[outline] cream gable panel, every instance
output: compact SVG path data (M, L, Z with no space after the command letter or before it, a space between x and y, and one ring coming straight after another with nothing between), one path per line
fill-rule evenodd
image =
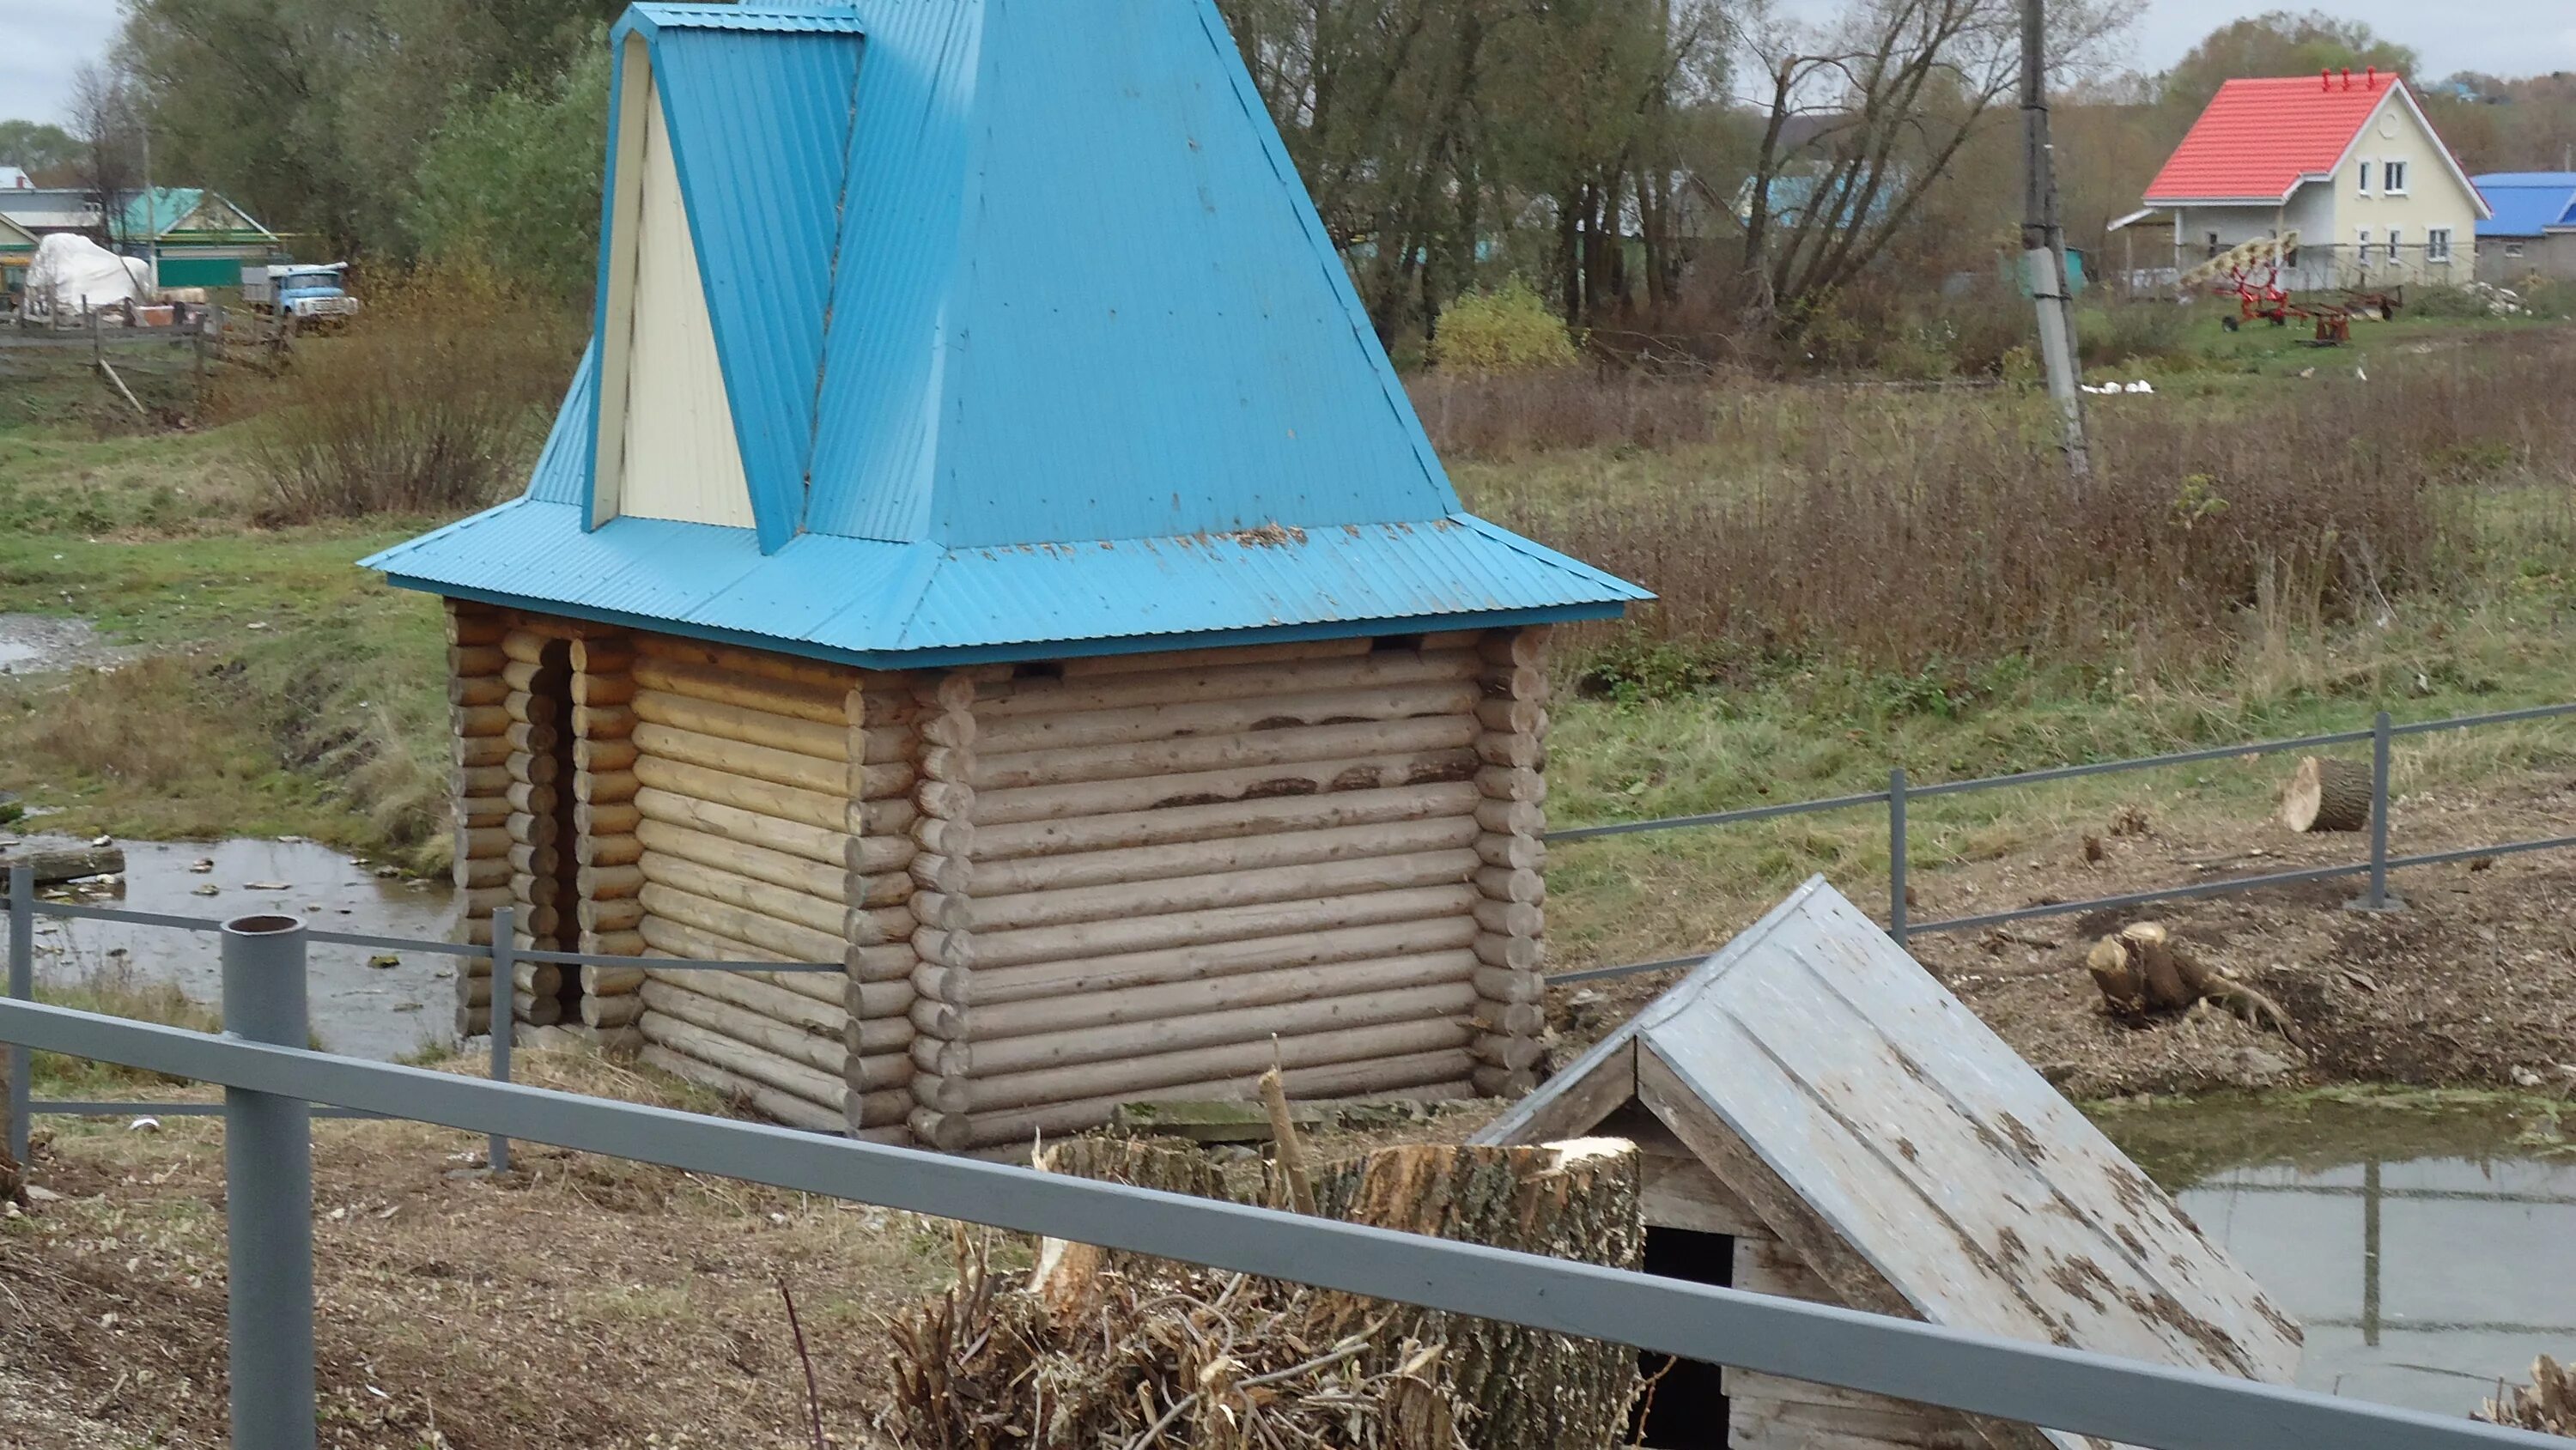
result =
M600 513L752 528L755 519L671 142L655 86L649 76L630 91L621 126L640 128L640 146L621 149L621 162L632 161L637 178L629 205L628 184L620 183L618 221L632 233L616 241L633 249L612 279L610 351L620 313L627 319L623 355L606 375L623 383L623 398L602 412L602 468L616 472L613 493L603 478Z

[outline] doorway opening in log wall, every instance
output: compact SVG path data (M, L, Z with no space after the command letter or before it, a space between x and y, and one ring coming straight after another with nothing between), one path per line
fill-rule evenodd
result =
M543 843L530 851L528 900L523 904L534 950L577 951L578 873L575 814L577 772L574 751L571 641L551 638L544 644L531 683L531 721L548 721L549 728L532 731L531 758L544 761L531 770L531 806L545 824L532 835ZM578 967L529 964L520 968L530 1001L521 1020L547 1025L580 1021L581 987Z
M1640 1398L1631 1429L1631 1443L1657 1450L1725 1450L1729 1443L1730 1416L1721 1367L1645 1352L1639 1367L1650 1385ZM1735 1241L1733 1236L1649 1225L1646 1229L1642 1268L1645 1273L1720 1287L1731 1287Z

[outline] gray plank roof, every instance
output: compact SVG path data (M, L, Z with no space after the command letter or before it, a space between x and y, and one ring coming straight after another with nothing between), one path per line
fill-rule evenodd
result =
M2299 1363L2301 1330L2176 1204L2007 1045L1867 917L1817 877L1479 1136L1482 1141L1511 1142L1595 1072L1617 1072L1649 1052L1928 1322L2277 1382L2290 1381Z

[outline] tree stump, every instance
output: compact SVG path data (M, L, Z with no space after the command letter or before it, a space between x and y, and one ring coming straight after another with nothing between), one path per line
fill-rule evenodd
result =
M2254 1026L2274 1030L2296 1046L2301 1040L2286 1011L2267 995L2211 967L2174 940L2167 928L2155 922L2138 922L2099 940L2087 954L2086 965L2113 1015L2135 1020L2183 1011L2204 1000L2218 1004Z
M2374 791L2372 768L2354 762L2326 757L2304 756L2284 793L2279 818L2292 833L2360 831L2369 825Z
M2576 1438L2576 1369L2566 1368L2544 1354L2535 1361L2530 1386L2499 1387L2499 1398L2485 1401L2475 1418L2497 1424Z

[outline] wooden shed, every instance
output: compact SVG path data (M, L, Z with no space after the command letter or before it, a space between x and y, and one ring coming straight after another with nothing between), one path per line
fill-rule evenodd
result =
M1298 1096L1520 1091L1539 1057L1546 634L1552 622L1612 617L1643 592L1465 513L1440 466L1210 0L876 0L848 6L636 6L619 25L597 330L525 495L366 561L448 601L459 879L473 923L514 904L528 945L632 956L636 964L464 981L459 1030L574 1031L747 1099L785 1121L952 1149L999 1150L1101 1123L1122 1099L1241 1092L1276 1058ZM843 964L841 975L656 971L654 957Z
M2298 1369L2302 1330L2137 1167L1869 919L1818 877L1487 1129L1479 1142L1533 1143L1588 1134L1630 1137L1646 1154L1647 1271L2030 1340L2287 1384ZM1680 1365L1658 1386L1641 1439L1658 1450L1997 1446L2100 1446L2101 1442L1738 1369Z

